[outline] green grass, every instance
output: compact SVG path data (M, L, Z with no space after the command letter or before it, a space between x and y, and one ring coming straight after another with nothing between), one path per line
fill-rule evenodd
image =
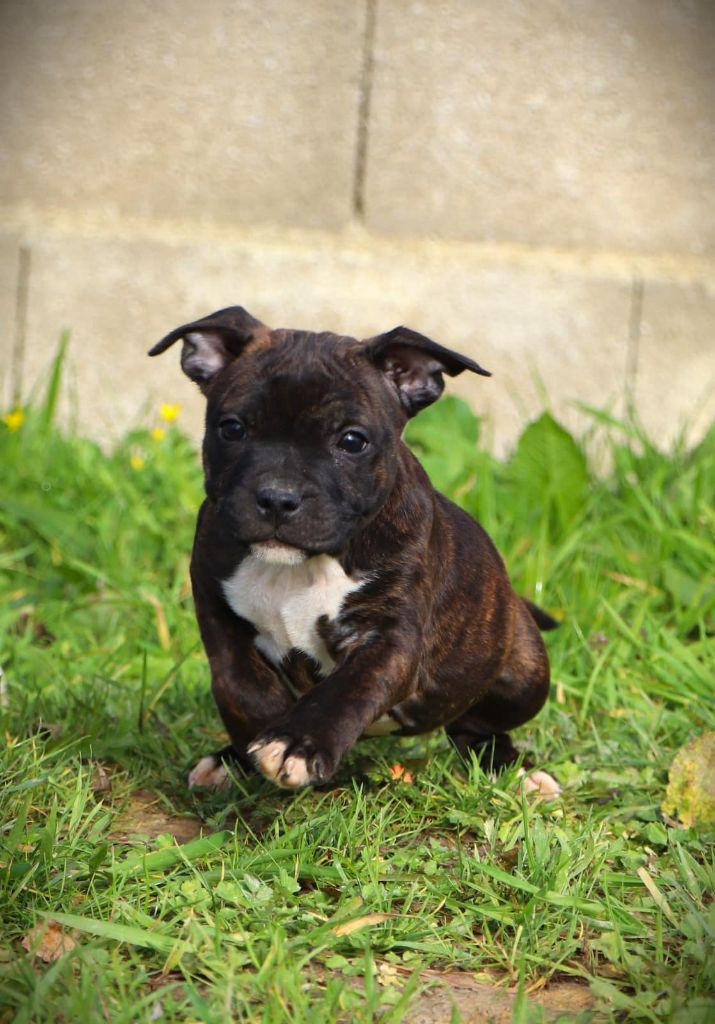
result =
M611 467L597 478L579 443L546 414L526 430L510 460L498 461L479 445L479 423L462 402L446 399L414 421L408 435L438 485L479 518L500 547L518 589L565 620L548 640L555 684L548 707L516 736L565 786L555 805L521 798L513 774L493 780L459 761L442 737L364 742L349 758L332 788L287 794L256 778L240 779L228 795L186 790L186 770L222 739L190 602L188 559L201 485L197 453L174 426L158 441L148 429L135 431L107 455L88 439L63 435L52 423L58 375L18 429L0 426L0 595L1 662L7 683L0 720L4 735L0 788L0 1021L57 1021L399 1021L420 987L423 968L457 969L526 991L548 980L579 979L593 991L596 1007L579 1020L711 1022L715 1014L715 874L712 830L680 827L660 812L670 761L685 741L714 726L715 429L696 449L661 454L637 426L594 411L587 446ZM169 834L144 841L126 836L121 816L137 788L157 793L168 815L201 817L204 835L178 847ZM52 917L77 944L56 962L44 964L20 945L31 927ZM539 1009L519 998L514 1019L541 1020ZM92 788L97 762L111 774L110 792ZM390 778L395 761L413 772L412 784Z

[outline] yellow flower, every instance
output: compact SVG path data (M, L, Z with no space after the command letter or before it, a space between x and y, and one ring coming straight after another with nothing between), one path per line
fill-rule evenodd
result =
M165 438L166 432L164 428L160 427L154 427L151 432L151 436L155 441L160 442Z
M144 456L138 453L133 453L130 457L130 464L132 469L139 471L143 469L146 463Z
M16 409L2 417L2 420L11 432L15 432L19 430L25 419L25 415L23 410L17 407Z
M162 403L160 409L160 415L161 419L168 423L175 421L179 414L181 407L179 403Z

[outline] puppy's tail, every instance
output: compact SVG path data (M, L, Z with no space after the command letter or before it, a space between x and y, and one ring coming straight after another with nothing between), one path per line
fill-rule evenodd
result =
M537 605L527 599L522 598L530 614L540 630L545 631L553 630L559 627L560 623Z

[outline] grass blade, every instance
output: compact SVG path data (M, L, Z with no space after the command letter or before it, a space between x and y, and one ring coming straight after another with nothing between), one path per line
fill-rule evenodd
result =
M43 430L47 432L53 424L57 406L67 351L71 335L69 330L64 330L61 335L57 351L52 364L46 394L40 412L40 422Z
M76 929L89 934L112 941L143 947L155 949L163 953L168 953L174 947L174 940L170 937L132 926L65 913L42 914L47 919L51 919L68 928Z

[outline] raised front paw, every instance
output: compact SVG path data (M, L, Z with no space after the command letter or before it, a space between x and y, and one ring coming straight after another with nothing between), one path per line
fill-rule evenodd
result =
M278 730L263 731L248 747L247 751L257 769L269 780L284 788L297 788L326 781L333 773L336 766L334 759L327 752L317 750L315 744L306 736L296 739Z

